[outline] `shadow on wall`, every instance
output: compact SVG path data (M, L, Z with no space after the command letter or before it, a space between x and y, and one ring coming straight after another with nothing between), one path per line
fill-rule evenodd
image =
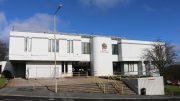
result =
M7 61L2 61L1 63L2 69L1 67L2 71L2 76L6 77L4 78L9 78L9 79L14 77L13 74L14 76L13 68L11 62Z

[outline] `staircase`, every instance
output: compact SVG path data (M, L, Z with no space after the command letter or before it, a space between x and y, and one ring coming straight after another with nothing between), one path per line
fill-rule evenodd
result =
M58 85L58 92L63 92L61 91L70 92L75 92L92 93L105 93L112 94L129 95L133 95L137 94L133 91L121 81L115 80L110 80L99 78L94 79L90 78L86 78L90 81L88 82L78 82L74 81L70 83L61 83L61 85ZM52 91L54 91L54 86L47 86L47 90L48 89Z
M58 87L58 91L73 91L76 92L74 91L78 92L76 91L80 92L93 93L102 93L102 90L100 89L99 88L95 83L90 83L92 84L80 84L66 85L59 85Z
M112 82L112 84L113 86L120 95L135 95L137 94L126 85L121 81L114 81L116 82Z

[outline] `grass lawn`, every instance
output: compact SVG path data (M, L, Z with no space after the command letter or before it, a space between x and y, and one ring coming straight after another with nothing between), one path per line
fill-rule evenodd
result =
M165 85L165 93L168 95L180 95L180 86L170 85Z
M0 78L0 88L1 88L6 84L7 80L6 78Z

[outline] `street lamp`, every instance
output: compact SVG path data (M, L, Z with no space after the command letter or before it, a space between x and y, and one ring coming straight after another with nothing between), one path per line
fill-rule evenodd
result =
M56 34L55 36L56 32L56 16L59 10L61 9L62 5L60 4L54 14L54 41L55 39L54 44L54 48L55 46L54 53L54 65L55 73L54 71L55 84L55 93L57 93L57 81L56 74L57 76L56 63Z
M56 16L59 11L62 7L62 4L60 4L54 14L54 32L56 32Z

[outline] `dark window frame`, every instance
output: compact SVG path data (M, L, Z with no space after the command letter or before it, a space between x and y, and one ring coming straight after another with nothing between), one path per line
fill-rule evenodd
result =
M112 55L118 55L119 54L118 45L119 44L112 44Z

